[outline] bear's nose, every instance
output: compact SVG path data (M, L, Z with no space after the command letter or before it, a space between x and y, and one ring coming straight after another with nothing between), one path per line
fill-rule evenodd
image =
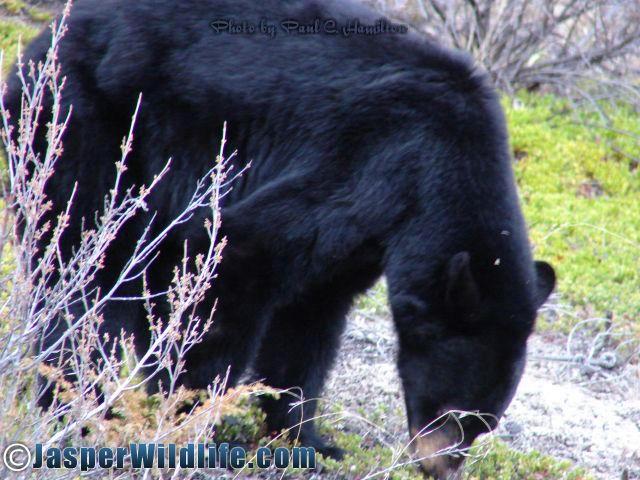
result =
M446 465L441 464L437 461L433 461L426 465L425 467L424 463L425 462L421 463L421 469L424 474L426 478L430 479L439 480L462 480L462 470L455 468L451 468Z
M456 480L461 478L459 468L464 458L460 455L452 455L458 445L459 435L451 431L447 428L440 429L420 434L415 430L412 429L411 433L414 440L412 444L415 453L418 458L421 468L427 478L432 478L436 480Z

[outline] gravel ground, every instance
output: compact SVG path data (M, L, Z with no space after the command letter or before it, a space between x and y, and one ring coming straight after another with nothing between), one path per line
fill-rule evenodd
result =
M567 356L567 337L535 334L530 339L527 369L513 401L496 433L514 448L524 451L534 449L561 459L567 459L590 470L599 478L608 480L640 478L640 366L626 362L614 369L586 368L575 363L559 360ZM339 357L328 383L324 396L350 412L384 412L374 420L382 429L374 427L360 419L349 417L341 422L346 430L373 437L382 442L398 445L408 442L405 424L403 400L394 362L396 343L391 320L385 316L366 316L355 312L350 320ZM571 340L572 356L591 346L576 335Z

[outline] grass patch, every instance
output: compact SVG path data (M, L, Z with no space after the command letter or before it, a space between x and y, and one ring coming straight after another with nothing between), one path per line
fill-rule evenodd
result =
M42 23L50 21L54 18L51 13L33 6L28 5L27 3L21 0L0 0L0 9L10 15L16 16L20 15L29 20L35 23Z
M21 39L23 46L36 36L39 30L35 28L18 21L12 20L0 20L0 50L4 51L3 72L3 76L12 67L17 55L19 40Z
M17 15L21 13L23 9L27 8L26 3L20 0L0 0L0 7L9 13L13 15Z
M596 113L570 110L566 102L550 96L520 95L515 102L504 100L516 164L515 169L524 209L537 257L548 260L555 266L559 277L559 291L574 305L588 309L598 316L610 311L618 324L640 331L635 317L640 309L640 271L637 260L640 250L640 205L637 200L640 188L636 158L640 158L640 142L615 131L592 128L599 120ZM624 106L607 112L616 130L627 131L640 135L640 116ZM565 332L575 321L568 317L562 317L553 325L541 324L543 328L551 327Z
M480 438L473 446L466 461L462 478L466 480L529 480L533 479L564 480L595 480L587 470L577 467L569 461L557 459L534 450L523 452L512 449L504 442L496 438L485 437ZM370 477L377 478L387 478L379 472L388 472L391 480L424 480L424 476L415 464L411 464L409 456L410 449L406 449L403 455L394 459L394 452L390 446L382 444L375 439L375 435L362 435L346 431L340 421L332 422L323 419L318 426L319 432L345 451L345 458L339 462L329 458L321 458L322 471L330 478L361 479ZM372 424L384 424L380 417L386 415L387 411L373 412L358 412ZM404 446L398 441L394 441L392 446L398 453ZM342 409L338 406L334 406L331 412L339 414Z
M591 480L596 478L583 469L576 468L568 461L559 460L542 454L534 450L526 453L519 452L508 447L505 443L498 440L492 440L486 453L482 459L468 465L464 476L465 480L481 480L485 479L500 480L541 480L545 479L582 480ZM471 454L480 454L472 450Z
M49 22L53 20L53 15L49 12L33 7L29 7L27 10L27 14L32 21L38 23L45 23Z
M365 294L361 295L356 299L355 306L359 313L371 316L385 316L390 314L388 300L388 294L386 281L382 279L375 284L372 288L368 290Z
M474 458L468 459L464 471L463 480L483 480L487 479L498 480L593 480L594 478L588 471L574 466L571 462L544 455L537 451L522 452L512 449L502 441L494 439L486 443L482 441L482 446L474 446L469 454ZM363 478L378 472L389 470L389 478L393 480L424 480L423 475L415 465L406 465L393 467L392 450L359 435L341 432L331 432L337 444L348 453L341 463L327 458L322 460L324 471L340 478ZM407 462L409 458L405 457L396 462L397 465ZM384 478L382 474L373 478Z

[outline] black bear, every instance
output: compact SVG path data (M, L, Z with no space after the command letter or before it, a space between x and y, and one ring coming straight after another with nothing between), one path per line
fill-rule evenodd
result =
M63 208L77 179L78 183L72 221L62 249L69 252L81 229L81 218L92 219L113 180L115 162L139 92L144 95L126 181L129 186L148 183L170 156L174 166L151 198L148 215L158 213L158 226L179 212L210 165L224 121L229 122L229 144L240 152L234 161L240 167L251 161L252 167L224 200L222 229L229 241L217 280L202 308L210 309L215 298L219 301L212 330L188 358L184 385L200 389L231 367L231 385L251 366L256 377L277 388L301 387L306 398L317 398L337 350L346 315L354 298L385 274L399 342L398 368L403 384L410 432L416 433L448 409L484 412L492 429L506 408L522 375L527 341L538 310L552 290L556 279L549 264L533 261L514 181L503 114L490 80L465 55L444 49L416 33L393 27L364 7L344 1L298 0L80 0L73 9L59 54L66 82L64 105L74 105L59 169L47 188L56 209ZM476 417L450 418L436 433L414 441L426 472L444 479L459 466L459 458L429 455L461 439L464 448L488 427ZM206 248L208 241L198 217L165 240L149 274L150 289L161 292L171 281L171 267L179 262L185 238L192 248ZM116 335L123 327L142 342L149 336L143 304L119 301L106 307L104 329ZM108 289L149 217L137 216L113 245L97 285ZM301 411L285 399L264 401L270 427L276 430L299 423ZM340 451L322 442L309 421L301 429L301 442L338 457ZM45 32L29 48L25 57L42 59L51 41ZM19 108L19 85L12 79L7 99L13 109ZM314 415L315 403L304 405L305 419ZM140 293L140 285L130 285L132 294ZM462 439L456 420L465 428Z

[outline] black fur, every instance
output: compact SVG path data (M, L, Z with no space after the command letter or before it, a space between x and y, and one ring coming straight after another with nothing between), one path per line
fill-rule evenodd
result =
M218 279L202 309L204 316L216 297L220 299L214 328L189 357L185 386L202 388L231 365L231 384L253 363L256 376L277 387L301 387L306 398L317 398L332 362L351 301L384 274L400 342L399 369L404 386L410 425L419 429L443 410L454 408L502 414L520 377L528 334L532 331L536 311L554 286L553 270L534 266L512 174L505 123L498 99L485 73L477 70L466 56L442 48L416 34L343 37L339 35L216 35L208 23L217 18L313 21L317 17L372 23L379 17L361 7L343 1L211 0L78 0L59 54L67 80L65 104L73 104L72 120L64 138L65 152L47 191L58 209L65 204L75 180L79 180L73 222L62 246L67 255L78 236L81 217L92 218L114 178L114 163L139 91L144 97L125 183L146 184L170 156L174 167L150 200L150 213L159 212L158 228L182 210L198 179L211 167L224 121L228 121L230 150L237 149L236 165L254 164L223 202L223 232L229 239ZM149 277L154 291L167 285L187 238L192 249L207 245L200 217L167 239ZM107 307L105 329L116 335L123 326L144 344L148 331L141 304L117 302ZM128 226L109 253L108 265L97 283L109 286L149 217L141 214ZM299 420L299 410L288 411L290 398L265 404L272 429L286 427ZM50 35L45 32L28 48L27 57L42 58ZM303 442L325 449L309 421L302 429ZM13 79L7 99L15 110L19 105L18 85ZM479 433L477 425L470 425L466 442ZM305 416L312 416L315 404L305 405ZM139 293L140 285L131 285L128 293Z

